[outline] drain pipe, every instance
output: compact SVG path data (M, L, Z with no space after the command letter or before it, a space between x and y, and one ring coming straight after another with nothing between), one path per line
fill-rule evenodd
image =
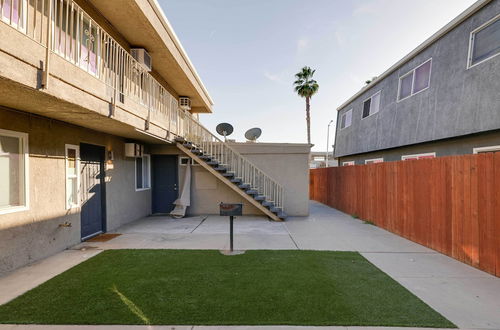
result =
M53 5L53 1L49 1L49 12L47 24L47 43L46 48L45 65L43 66L42 81L42 88L47 89L49 84L49 77L50 59L51 55L52 33L52 27Z

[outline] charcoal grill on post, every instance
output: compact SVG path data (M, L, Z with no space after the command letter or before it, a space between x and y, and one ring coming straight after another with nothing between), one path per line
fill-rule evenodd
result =
M230 218L230 250L232 253L233 249L233 225L234 217L237 216L241 216L242 214L242 203L221 203L219 204L220 210L220 215L223 216L229 216Z

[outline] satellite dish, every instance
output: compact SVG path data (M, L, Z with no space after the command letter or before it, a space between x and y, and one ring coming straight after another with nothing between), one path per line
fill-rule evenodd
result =
M259 128L250 128L252 129L247 130L245 134L245 138L250 141L253 142L254 142L259 138L262 133L262 130Z
M231 124L227 123L221 123L217 125L216 128L217 133L221 135L225 138L233 133L233 127Z

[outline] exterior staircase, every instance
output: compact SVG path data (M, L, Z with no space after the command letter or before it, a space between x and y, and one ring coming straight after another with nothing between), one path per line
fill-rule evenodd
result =
M232 189L250 203L274 221L281 221L285 220L287 216L283 209L284 195L284 188L225 142L221 140L209 131L196 120L189 115L186 115L183 120L183 137L179 137L175 139L178 148Z

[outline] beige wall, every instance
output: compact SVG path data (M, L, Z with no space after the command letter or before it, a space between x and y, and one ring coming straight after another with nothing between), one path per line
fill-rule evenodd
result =
M124 157L124 139L49 119L0 108L0 129L29 133L29 210L0 215L0 273L5 272L55 253L80 242L80 209L66 210L65 201L65 144L89 143L103 146L114 152L113 169L110 165L106 171L106 201L107 231L112 230L123 224L151 214L151 190L135 192L135 164L133 159ZM59 227L59 223L70 222L72 227Z
M285 212L291 216L305 216L309 214L309 172L308 163L310 146L305 144L263 143L231 143L231 146L273 178L279 183L283 185L285 190ZM192 166L191 205L187 210L190 215L207 214L215 214L219 212L218 206L219 202L238 203L244 203L244 213L249 215L262 214L257 209L199 165ZM184 157L176 147L160 146L154 146L151 153L166 154L177 154ZM179 166L179 180L181 188L186 166Z

